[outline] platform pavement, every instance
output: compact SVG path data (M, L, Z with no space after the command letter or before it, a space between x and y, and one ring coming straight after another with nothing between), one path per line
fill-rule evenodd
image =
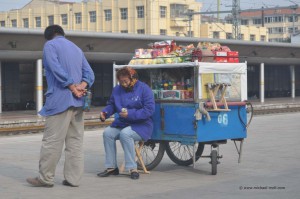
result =
M7 136L0 137L0 199L7 199L94 199L98 198L105 199L180 199L184 198L193 199L209 199L213 198L224 199L254 199L282 199L299 198L300 192L299 186L300 170L299 124L300 112L297 113L289 113L269 115L260 115L254 118L248 130L248 136L245 140L244 144L242 160L241 164L237 164L238 156L232 141L220 146L220 153L223 157L218 166L218 173L214 176L210 174L211 170L209 159L201 158L196 162L195 168L178 166L171 161L166 154L160 164L149 174L141 174L140 179L135 181L126 176L117 176L105 178L99 178L96 174L104 169L104 152L102 136L103 129L99 129L85 132L84 143L85 168L80 187L76 188L62 186L64 157L59 161L56 171L54 188L38 188L30 187L24 179L37 175L39 154L41 144L42 134L38 134ZM123 151L118 144L118 157L119 163L123 161ZM203 155L209 155L210 147L206 146Z
M13 111L0 113L0 135L15 134L24 131L31 132L41 131L44 126L45 118L38 116L34 110L28 110L24 111ZM300 97L292 98L273 98L265 99L265 103L262 103L257 99L248 100L253 104L254 111L261 112L265 112L277 110L279 113L281 110L285 110L285 112L293 111L295 110L300 111ZM99 127L104 126L109 124L114 119L110 118L106 123L101 123L99 119L99 114L103 107L92 107L90 111L85 113L85 123L87 128L90 126L95 127Z

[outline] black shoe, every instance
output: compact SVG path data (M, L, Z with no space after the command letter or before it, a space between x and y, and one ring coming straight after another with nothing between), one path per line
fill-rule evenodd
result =
M62 183L63 185L73 187L78 187L76 186L75 186L70 183L66 180L63 180Z
M139 179L139 173L136 171L132 171L130 175L130 178L135 180L138 179Z
M107 177L111 175L119 175L119 169L117 168L113 169L107 169L103 172L97 174L97 176L102 177Z

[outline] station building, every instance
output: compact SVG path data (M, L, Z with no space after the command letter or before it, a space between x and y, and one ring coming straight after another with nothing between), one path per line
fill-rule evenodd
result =
M198 12L201 8L201 3L191 0L170 0L160 1L156 0L150 1L138 0L134 1L128 0L120 1L100 0L87 0L80 3L73 3L54 0L33 0L20 9L0 13L0 89L0 112L7 111L33 109L39 110L43 103L43 95L47 88L43 72L41 59L43 46L45 42L43 35L44 28L52 24L60 24L66 31L66 37L78 45L84 52L96 75L96 80L92 88L93 96L92 103L96 106L101 106L105 104L110 95L112 88L113 73L112 69L113 63L120 64L127 64L133 56L135 48L149 48L148 44L156 41L167 40L175 40L178 45L187 45L192 44L197 45L198 42L215 42L227 46L232 50L239 51L240 62L248 61L248 99L259 99L263 101L265 97L294 97L300 95L300 45L296 44L259 42L269 40L265 28L254 28L244 31L246 41L239 41L228 39L230 28L226 27L228 33L221 37L209 36L208 32L217 31L216 27L206 31L207 38L201 37L200 15L195 15L189 27L186 17L183 13L187 10ZM254 34L256 39L251 39L250 34ZM189 35L194 37L183 37Z
M262 102L265 98L278 97L291 97L300 96L300 44L294 44L257 42L229 40L225 40L183 37L178 37L147 35L126 34L118 33L101 33L70 31L66 31L66 37L78 45L84 52L95 73L96 80L92 88L93 96L92 102L96 106L106 105L105 104L110 95L112 88L113 71L112 70L113 63L120 64L128 64L134 54L134 50L138 48L148 48L148 44L156 41L167 40L175 40L178 45L187 45L192 44L197 45L198 42L215 42L227 46L233 50L239 51L240 62L247 62L248 72L248 97L250 100L259 98ZM42 106L46 85L42 67L42 49L45 42L43 35L43 30L35 30L13 28L0 29L0 66L1 88L0 93L1 111L23 110L36 108L38 110Z

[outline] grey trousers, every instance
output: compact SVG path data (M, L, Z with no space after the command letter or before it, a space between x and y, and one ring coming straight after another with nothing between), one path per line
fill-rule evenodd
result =
M72 107L67 110L66 111L56 115L46 117L45 128L42 143L40 155L39 168L39 177L41 181L47 184L53 184L56 167L58 162L61 157L62 150L65 143L65 154L64 175L65 179L74 186L78 186L83 173L84 166L83 151L83 139L84 129L83 116L83 112L82 108L76 108Z

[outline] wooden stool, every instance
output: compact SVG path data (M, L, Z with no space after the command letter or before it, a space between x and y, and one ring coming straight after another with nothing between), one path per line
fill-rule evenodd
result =
M147 174L151 174L150 173L145 166L144 162L142 158L141 151L144 145L144 142L143 141L139 141L136 145L135 143L135 150L136 154L135 161L137 161L138 160L143 169L143 173ZM120 167L119 170L122 173L124 173L125 167L125 160Z
M227 87L231 85L230 84L222 83L210 83L206 84L209 94L210 99L213 105L213 109L209 111L230 111L230 109L228 109L227 100L226 102L225 96ZM223 103L224 107L224 109L222 109L218 107L216 101L216 97L219 90L221 94L219 101L219 102Z

